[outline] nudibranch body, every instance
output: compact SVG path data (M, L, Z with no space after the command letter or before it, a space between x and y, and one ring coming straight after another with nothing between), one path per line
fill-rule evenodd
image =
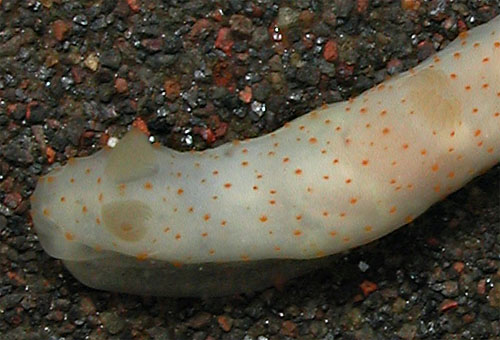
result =
M43 247L51 256L64 260L69 269L83 282L93 287L146 294L173 295L202 295L208 293L196 277L201 267L217 273L217 267L235 271L236 265L290 263L325 257L372 241L411 221L434 203L457 189L500 160L500 16L489 23L462 34L445 49L413 69L381 84L351 100L323 107L293 121L273 133L256 139L228 144L207 151L183 153L149 144L146 136L137 130L130 131L114 149L101 151L89 157L69 161L66 166L41 178L32 201L33 222ZM148 277L157 276L154 271L167 275L148 288ZM235 291L222 289L213 295ZM222 270L217 279L224 280Z

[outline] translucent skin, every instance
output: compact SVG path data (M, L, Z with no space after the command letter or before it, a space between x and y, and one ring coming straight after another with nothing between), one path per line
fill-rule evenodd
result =
M135 257L134 271L143 264L146 271L154 271L150 263L171 264L179 271L197 264L242 263L266 260L306 260L338 253L374 240L409 222L438 200L453 192L500 160L500 16L490 22L463 34L445 49L414 69L395 77L348 101L323 107L293 121L271 134L248 141L228 144L203 152L182 153L166 148L149 144L145 135L136 130L129 132L114 150L105 149L89 157L70 161L65 167L40 179L32 204L33 221L43 247L52 256L65 260L75 275L93 287L137 293L163 295L198 295L202 289L195 286L187 292L158 287L142 291L132 276L117 287L103 284L91 274L99 271L99 261L103 261L102 271L110 273L113 261L126 263ZM129 276L125 269L113 275Z

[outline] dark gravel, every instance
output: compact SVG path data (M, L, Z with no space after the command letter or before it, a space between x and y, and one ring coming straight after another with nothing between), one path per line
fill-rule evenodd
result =
M281 287L251 294L209 300L138 297L91 290L74 280L61 264L43 253L30 224L28 199L39 175L72 157L91 154L106 144L110 136L120 136L131 123L148 129L156 141L179 150L202 149L238 139L262 135L324 103L346 99L399 72L413 66L444 46L464 29L486 22L500 12L499 0L463 1L304 0L294 1L105 0L0 0L0 339L68 339L229 339L260 340L273 339L500 339L500 166L495 168L434 207L410 225L373 244L332 260L330 266Z

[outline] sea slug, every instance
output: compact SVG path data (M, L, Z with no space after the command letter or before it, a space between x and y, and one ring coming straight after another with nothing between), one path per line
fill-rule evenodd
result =
M230 143L207 151L182 153L149 143L146 136L133 128L114 149L106 148L89 157L69 160L65 166L40 178L32 200L33 221L42 246L49 255L63 260L68 269L82 282L94 288L148 295L192 296L221 295L263 287L273 279L297 275L326 256L368 243L411 221L434 203L462 186L500 160L500 16L486 24L463 33L445 49L413 69L382 83L351 100L323 107L291 122L275 132L253 140Z

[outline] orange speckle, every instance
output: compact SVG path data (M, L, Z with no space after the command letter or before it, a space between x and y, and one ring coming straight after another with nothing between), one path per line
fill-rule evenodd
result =
M250 260L250 257L247 255L244 254L239 257L244 261L247 262Z
M244 154L248 153L248 149L244 148L243 150L242 148L242 153Z
M477 114L478 112L478 108L473 108L472 111L473 114Z
M496 41L498 42L494 42L494 46L497 48L500 48L500 42Z
M329 232L330 236L335 237L337 234L337 232L335 231L331 231Z
M244 161L240 164L244 167L248 166L249 162L248 161Z
M353 180L349 178L348 177L345 181L346 184L350 184L352 181Z
M152 183L148 181L148 183L147 181L144 185L144 188L147 190L151 190L153 187Z
M217 200L219 198L217 197L219 196L216 195L212 196L213 201L214 200Z
M224 184L224 187L227 189L231 188L232 184L228 182Z
M449 151L450 153L454 151L454 149L455 148L451 147L448 149L448 153Z
M75 179L74 178L70 178L70 183L72 183L72 185L75 181Z
M489 62L489 58L487 57L486 57L482 59L482 62L485 63Z
M85 170L85 174L88 174L86 175L90 174L91 170L90 168L86 168Z
M300 236L302 235L302 231L298 229L295 229L293 232L294 236Z
M325 217L328 217L329 215L330 214L326 211L323 211L322 215Z
M323 122L327 125L331 123L331 120L329 119L327 119Z
M202 233L201 234L202 237L207 237L208 235L208 233L206 232L204 232Z
M52 176L48 176L47 178L47 182L50 183L54 182L55 178Z
M268 202L272 205L275 205L276 203L276 201L275 200L271 200Z
M488 83L484 83L482 86L483 89L487 89L489 86L489 84Z
M295 217L297 221L300 221L302 219L302 215L298 215Z
M263 175L261 174L257 174L256 178L258 179L262 179L263 177Z
M298 168L298 169L295 170L295 174L297 175L301 175L302 174L302 170Z
M470 85L466 85L465 88L466 92L467 91L471 90L471 86Z
M223 227L227 225L227 221L226 220L222 220L220 224L222 227Z
M438 184L439 185L435 185L433 188L433 189L435 192L439 192L440 190L440 185Z
M480 45L480 43L478 42L474 43L473 46L474 48L478 48Z
M278 246L275 246L274 249L275 251L279 251L282 249Z
M402 148L405 150L409 148L409 145L406 143L402 145Z
M475 131L474 136L476 137L480 135L481 133L481 129L480 131L479 129Z
M178 232L175 236L176 241L177 240L180 240L181 238L180 232L179 234Z
M89 212L88 211L87 207L84 205L82 208L82 212L85 213Z
M414 219L412 215L409 215L405 217L405 222L407 223L411 223Z
M448 173L447 177L449 178L453 178L455 175L456 174L452 171Z
M344 218L346 215L346 213L344 212L342 212L338 215L342 218Z
M395 213L397 209L396 206L392 206L389 211L389 213L394 214Z
M289 162L289 157L284 157L283 159L283 163L285 163Z
M329 176L328 175L324 175L323 178L324 180L328 180L329 178Z
M255 185L251 188L256 191L257 189L258 191L258 186Z
M369 164L369 160L368 159L364 159L363 161L362 159L362 164L363 166L367 166Z
M98 177L97 180L97 184L100 184L102 180L101 181L101 177Z
M177 191L178 196L179 195L182 195L184 192L185 191L181 188L180 187Z
M272 189L268 192L273 195L277 193L278 192L274 189Z
M362 114L366 114L367 112L367 108L366 107L362 107L360 110L361 115Z
M99 193L98 197L98 201L101 202L103 201L103 193Z
M459 52L455 52L453 55L455 59L459 59L461 55Z
M66 200L66 199L63 195L60 199L61 202L65 202Z
M204 221L206 221L210 220L211 217L210 214L208 214L208 213L203 216Z
M268 218L266 215L261 215L259 218L260 221L264 223L265 222L269 219Z
M220 173L216 170L215 170L211 173L214 175L218 175Z
M483 141L481 141L477 143L477 146L480 147L483 145Z
M386 135L390 132L390 129L386 127L386 128L383 129L382 132L385 136Z
M487 150L488 153L493 153L494 149L493 147L489 147Z
M431 169L433 172L437 172L439 169L439 165L436 163L432 165Z
M451 79L456 79L457 77L458 76L454 73L451 73L450 76Z
M268 154L268 156L274 156L275 154L275 152L273 151L269 151Z
M365 231L368 232L372 231L373 229L374 228L370 225L366 225L364 228Z
M299 130L303 131L305 128L304 124L303 126L302 124L300 127L299 125Z
M339 162L339 158L338 160L337 158L333 160L333 164L338 164Z
M350 237L344 237L342 240L346 243L350 241Z
M357 203L358 199L353 197L354 198L351 198L349 202L353 205Z
M313 144L317 143L317 139L315 137L311 137L309 140L309 143Z
M66 232L65 235L66 240L71 241L75 240L74 239L74 235L72 233L68 232Z
M99 218L97 216L96 220L96 224L99 224L97 225L101 224L101 222Z
M136 259L139 261L143 261L147 259L148 258L148 254L146 252L142 252L137 254L136 255Z
M421 155L426 155L427 153L426 149L423 149L420 151Z
M188 212L191 213L195 212L194 211L194 207L192 206L191 206L188 208Z

